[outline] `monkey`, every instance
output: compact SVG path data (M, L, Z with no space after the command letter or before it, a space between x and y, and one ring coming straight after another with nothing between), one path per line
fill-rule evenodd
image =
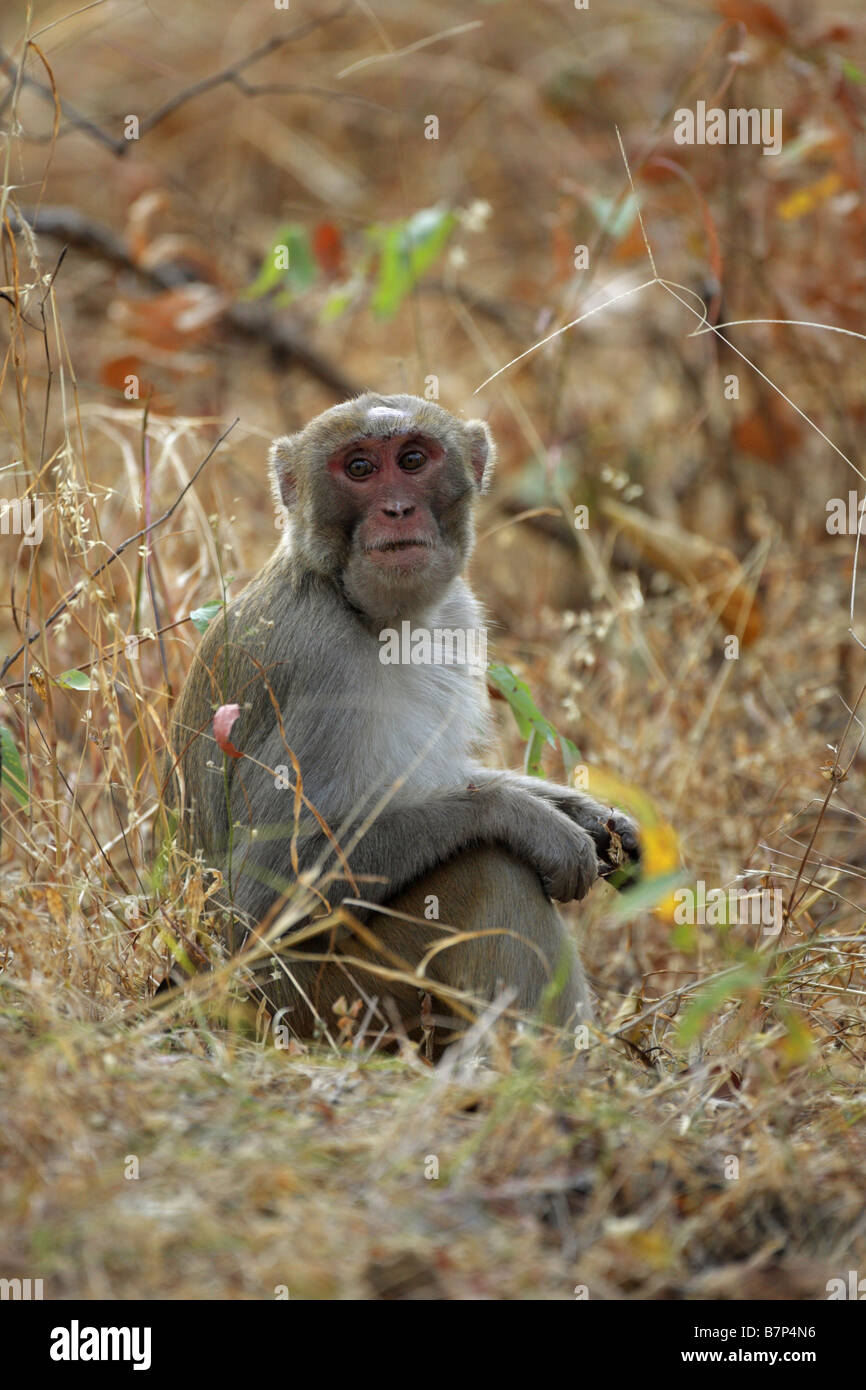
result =
M385 663L383 634L479 632L484 616L464 574L473 549L475 502L490 487L495 444L485 421L458 419L437 403L409 395L367 393L327 409L297 433L276 439L270 449L270 479L284 534L259 573L207 627L177 704L169 738L180 785L178 843L221 871L228 912L225 937L232 951L251 942L299 891L314 894L301 939L255 975L262 994L299 1038L321 1035L340 1000L363 1000L379 1020L395 1019L410 1041L434 1032L437 1048L460 1033L473 1013L468 1001L508 1000L508 1008L563 1029L592 1019L591 997L576 948L554 903L581 899L619 857L638 872L639 832L632 818L564 785L487 767L492 729L483 664L468 660ZM210 733L214 710L230 701L241 708L230 738L238 757L221 757ZM339 926L319 917L345 902Z

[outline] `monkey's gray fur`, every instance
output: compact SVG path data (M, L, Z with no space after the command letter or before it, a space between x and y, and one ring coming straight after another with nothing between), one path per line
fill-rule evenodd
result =
M632 860L639 855L633 822L567 787L484 767L490 727L484 673L465 665L382 665L379 633L408 619L415 629L479 629L484 618L462 575L472 549L474 499L488 484L494 460L493 442L483 421L462 422L434 403L411 396L367 394L323 413L298 434L276 440L270 452L275 498L289 512L283 540L260 573L205 633L178 704L171 737L182 781L180 842L223 870L241 932L229 937L233 946L295 886L290 849L295 829L292 752L300 765L304 795L346 848L382 795L386 801L347 856L362 898L419 920L359 912L367 931L311 936L260 987L300 1035L310 1035L319 1016L330 1026L339 996L392 997L408 1033L418 1036L420 987L393 978L400 962L422 968L445 1031L456 1016L436 984L486 999L509 987L515 1008L536 1012L543 998L548 1021L570 1026L591 1016L589 995L574 945L550 898L566 901L585 896L610 850L612 827ZM353 486L335 464L352 444L372 454L379 488L393 438L410 438L409 462L423 459L422 484L408 472L367 511L353 497L380 495ZM378 543L360 544L361 524L397 527L413 514L425 516L421 570L376 567ZM302 873L325 861L332 879L319 883L333 905L356 896L315 818L305 809L296 843ZM242 709L230 739L246 756L224 761L211 737L213 709L236 701ZM272 769L289 765L291 789L277 789ZM425 918L431 902L438 903L438 921ZM337 963L319 960L332 947ZM376 961L385 974L363 968Z

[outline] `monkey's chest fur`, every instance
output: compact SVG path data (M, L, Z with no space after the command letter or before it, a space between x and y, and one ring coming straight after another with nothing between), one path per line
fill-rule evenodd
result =
M277 639L262 642L261 656L280 707L285 738L299 762L306 794L325 817L340 816L398 784L392 799L397 803L466 782L478 754L490 739L484 669L463 664L384 662L382 634L337 600L323 603L320 590L315 602L286 594L277 600L281 618L268 632L288 634L288 641ZM435 608L411 621L412 631L477 631L483 619L479 607L462 581L455 581ZM271 766L286 762L286 750L270 697L249 711L252 722L271 726L260 758ZM292 631L307 635L304 642L292 642Z
M465 666L443 665L381 664L377 643L374 651L365 653L361 687L369 693L364 705L355 706L353 716L356 738L354 758L341 769L345 793L351 802L374 788L383 790L399 779L406 780L395 792L396 801L464 782L474 753L484 740L486 729L478 710L480 677Z

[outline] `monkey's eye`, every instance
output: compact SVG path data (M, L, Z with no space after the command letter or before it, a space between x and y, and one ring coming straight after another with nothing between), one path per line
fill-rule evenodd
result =
M368 477L374 470L373 465L368 459L361 457L357 457L348 461L345 466L345 470L348 476L356 480Z
M422 467L426 461L426 456L421 451L415 450L410 450L401 456L399 463L402 470L411 472L416 471Z

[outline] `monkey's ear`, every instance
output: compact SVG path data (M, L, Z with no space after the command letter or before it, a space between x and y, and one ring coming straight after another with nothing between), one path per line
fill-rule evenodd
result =
M291 511L297 502L297 489L294 465L295 448L299 435L280 437L274 440L269 450L269 461L275 497L277 501Z
M469 444L470 461L479 493L488 491L496 459L496 449L491 432L486 422L479 420L472 420L465 423L466 436Z

